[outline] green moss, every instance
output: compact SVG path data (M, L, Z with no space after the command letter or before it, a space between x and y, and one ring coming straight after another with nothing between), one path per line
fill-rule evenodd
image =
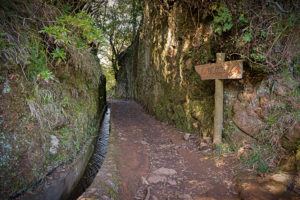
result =
M193 58L196 62L200 64L204 64L208 63L208 61L214 57L211 52L211 44L208 42L202 45L201 46L201 47L197 49L195 53L195 57Z
M300 163L300 147L298 144L298 149L296 155L296 161L299 165ZM300 165L297 166L300 167Z
M170 110L170 101L165 96L161 98L160 97L158 104L157 102L155 113L158 119L164 122L168 122L170 119L170 117L169 117L171 113Z
M203 102L199 100L195 100L190 103L191 113L193 117L200 121L204 121L203 120L205 117L205 108L202 104Z
M186 122L187 122L187 118L186 113L183 106L181 105L172 104L174 105L172 106L174 111L174 113L172 117L173 122L174 121L176 128L183 130L187 130L188 128Z
M168 118L167 117L165 110L161 104L157 104L156 107L156 112L155 112L158 119L162 121L164 121Z

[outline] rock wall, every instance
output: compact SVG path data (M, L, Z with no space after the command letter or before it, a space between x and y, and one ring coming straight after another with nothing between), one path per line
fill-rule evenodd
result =
M177 2L165 9L163 4L157 1L151 2L145 0L144 11L144 23L141 29L139 37L135 42L125 53L120 56L119 61L120 69L117 75L117 92L119 97L135 99L143 104L148 111L156 115L158 119L175 124L178 129L191 132L200 132L204 135L209 135L211 131L213 106L213 81L201 81L199 75L195 72L193 67L197 64L209 62L213 57L208 39L212 31L209 25L205 23L205 20L201 21L195 29L192 20L188 20L188 9L185 4ZM200 32L203 37L198 37ZM179 29L182 25L184 29Z
M35 0L15 0L6 2L1 1L0 10L1 21L0 48L0 129L0 158L0 199L14 198L36 188L41 184L49 186L53 178L47 176L56 170L62 172L55 174L61 182L68 181L70 183L60 187L56 197L60 199L59 195L66 195L70 192L71 184L77 182L84 169L91 152L82 155L83 150L90 149L91 140L96 135L99 128L101 116L106 104L105 78L101 71L101 67L95 55L91 53L89 46L83 44L79 49L73 39L65 45L54 40L41 31L46 26L55 27L57 18L63 13L49 1ZM55 51L60 54L61 60L54 56ZM74 177L68 177L68 169L73 173ZM67 2L60 1L57 5L62 5ZM79 166L74 167L75 159ZM77 162L80 155L82 162Z
M66 167L61 167L57 169L49 176L45 177L48 181L48 182L37 185L34 189L29 192L22 193L21 199L28 200L37 200L44 199L42 200L65 199L70 199L71 192L75 190L75 187L81 179L83 175L91 157L95 149L95 145L94 145L96 137L89 139L83 147L80 152L71 164Z

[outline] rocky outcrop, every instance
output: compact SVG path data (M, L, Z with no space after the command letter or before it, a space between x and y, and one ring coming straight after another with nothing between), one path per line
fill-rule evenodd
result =
M238 134L246 138L249 136L255 139L259 142L266 142L279 145L278 147L283 147L290 151L294 151L297 145L296 142L299 138L298 122L295 116L295 110L297 110L296 103L299 99L299 97L294 97L291 93L285 92L285 95L277 91L284 91L277 88L286 88L285 83L277 77L276 81L274 76L270 76L267 80L260 80L256 85L244 79L242 88L244 89L237 89L229 85L225 89L225 102L227 113L225 113L226 117L225 128L228 129L233 130L229 122L232 122L240 130ZM296 90L295 86L294 88L288 90Z
M282 173L273 174L268 177L260 178L255 175L239 175L237 179L237 188L240 198L245 200L260 199L270 200L275 199L288 199L295 200L299 199L299 196L291 191L290 190L292 182L292 176L289 174L280 172Z
M255 113L250 113L243 109L241 104L237 103L236 102L233 109L234 115L232 119L236 126L245 133L250 136L255 138L256 137L257 137L260 132L263 128L263 123L258 117Z

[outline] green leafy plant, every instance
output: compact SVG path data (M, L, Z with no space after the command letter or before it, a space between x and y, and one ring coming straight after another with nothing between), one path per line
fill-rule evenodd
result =
M71 37L67 35L70 33L70 30L67 29L63 26L44 26L41 32L43 33L47 33L50 37L54 37L57 43L60 44L67 44L71 43Z
M55 38L56 42L59 44L65 44L63 45L70 44L73 40L75 44L79 44L79 46L83 46L82 42L88 43L95 42L103 42L103 38L101 29L97 28L95 20L88 14L82 11L73 16L69 15L64 15L58 18L56 26L46 26L42 29L41 33L47 33L51 37Z
M75 40L75 44L76 48L88 48L88 46L84 40L80 38L76 38Z
M250 152L250 156L245 160L245 164L250 166L254 169L262 173L265 173L270 171L270 168L266 160L263 155L263 153L260 148L253 147L255 148Z
M277 121L279 119L276 119L276 115L275 117L274 113L270 113L267 118L267 119L266 123L270 126L274 125Z
M243 23L243 25L247 25L248 24L248 20L245 18L244 14L241 14L239 18L239 21Z
M216 145L216 149L214 153L217 155L219 155L223 156L224 154L233 153L231 152L235 150L235 149L233 145L231 145L224 143L225 144L220 144Z
M251 53L250 56L252 58L256 61L264 61L266 58L264 54L264 46L262 45L257 46L259 47L253 47L253 49L255 52L256 53Z
M68 97L64 97L62 101L61 100L61 105L64 107L69 107L67 106L71 107L72 103L70 101Z
M10 43L7 39L7 33L3 31L0 31L0 51L10 48L15 46L14 44Z
M44 70L43 70L38 74L37 78L43 80L45 80L47 82L50 80L54 80L54 76L52 72L51 72L46 69Z
M266 38L267 34L267 32L265 30L261 29L260 32L261 37Z
M214 26L214 32L220 35L224 32L225 32L231 29L233 25L232 22L232 16L228 8L225 4L220 4L218 8L213 7L212 10L214 10L218 13L215 15L214 16L213 22Z
M261 54L257 54L253 53L249 55L251 56L250 57L254 59L255 60L259 61L263 61L267 58L263 55Z
M253 30L249 29L244 33L243 38L243 40L246 42L251 42L252 38L252 31Z
M114 199L119 199L117 194L115 190L112 188L110 190L109 188L108 195Z
M61 62L63 59L65 62L66 58L66 52L63 50L65 49L57 48L52 53L53 58L58 60L58 62Z
M49 71L47 69L47 57L46 52L43 45L39 40L35 38L31 38L31 41L28 41L29 50L29 54L26 63L26 72L27 76L30 80L35 82L38 80L44 80L47 82L50 80L54 79L54 75Z

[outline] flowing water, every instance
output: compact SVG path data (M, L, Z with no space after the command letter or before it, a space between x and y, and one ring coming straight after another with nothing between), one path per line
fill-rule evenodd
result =
M88 164L83 176L76 187L71 194L69 199L74 200L76 199L90 186L104 161L106 153L107 153L109 136L110 132L110 106L108 106L104 117L102 122L98 140L97 141L94 152Z

